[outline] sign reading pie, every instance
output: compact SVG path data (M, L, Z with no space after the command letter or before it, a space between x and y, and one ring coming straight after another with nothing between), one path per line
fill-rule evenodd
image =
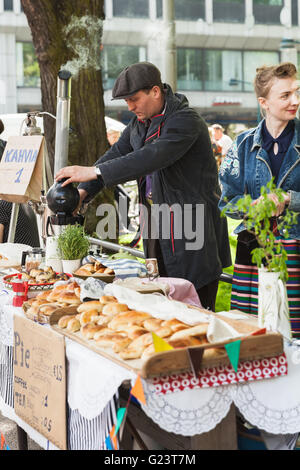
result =
M18 203L25 203L29 200L35 201L39 201L41 196L43 173L43 161L45 141L43 136L19 136L17 137L10 137L7 142L0 164L0 172L1 176L0 185L0 198L9 202Z
M65 348L64 337L47 327L40 325L20 316L14 316L14 409L17 415L60 449L67 450L66 391L65 354Z

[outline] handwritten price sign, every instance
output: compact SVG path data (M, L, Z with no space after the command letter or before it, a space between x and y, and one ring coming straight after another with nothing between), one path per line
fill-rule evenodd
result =
M21 203L27 202L28 200L39 201L42 187L43 164L43 160L45 149L45 142L43 136L20 136L18 137L10 137L5 148L0 164L0 172L1 176L0 187L0 198L10 202Z
M15 316L14 321L14 408L17 415L38 431L59 448L63 450L67 449L66 397L65 356L64 338L52 330L22 317Z

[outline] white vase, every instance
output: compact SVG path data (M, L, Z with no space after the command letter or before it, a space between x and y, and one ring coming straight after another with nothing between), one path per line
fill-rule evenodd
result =
M259 326L263 328L263 327L270 331L275 331L281 333L284 337L289 339L292 337L291 332L291 327L289 313L289 308L286 287L280 278L279 280L280 272L267 272L264 267L258 270L258 318Z
M75 272L81 265L81 259L76 259L78 260L62 260L63 272L67 274L71 274Z

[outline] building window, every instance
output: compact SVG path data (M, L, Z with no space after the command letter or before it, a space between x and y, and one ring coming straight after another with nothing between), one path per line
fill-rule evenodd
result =
M280 13L284 5L284 0L253 0L253 12L255 20L255 23L260 24L280 24Z
M242 51L235 51L227 50L229 51L217 50L204 50L204 86L205 90L218 91L232 91L231 81L236 79L236 90L242 90Z
M22 42L18 42L16 45L17 69L17 86L22 87L40 87L40 74L39 67L34 48L32 43Z
M205 17L205 0L174 0L175 18L177 20L191 20L197 21L199 18L204 19ZM157 16L159 18L161 18L163 13L162 10L162 0L156 0Z
M245 20L245 0L213 0L213 20L217 22L228 22L243 23Z
M113 0L113 16L116 17L139 18L149 18L149 4L148 0Z
M244 91L254 91L253 85L253 81L256 74L256 69L261 66L266 65L275 65L279 63L279 53L274 51L275 52L263 51L245 51L243 55L243 65L245 81L244 84Z
M202 90L202 50L194 48L195 49L179 48L177 50L177 83L178 89L185 90Z
M4 11L13 11L13 0L4 0L4 6L3 4Z
M133 46L108 45L103 47L102 62L102 74L103 86L105 90L113 88L115 80L120 73L126 66L142 61L146 61L146 51L145 47Z

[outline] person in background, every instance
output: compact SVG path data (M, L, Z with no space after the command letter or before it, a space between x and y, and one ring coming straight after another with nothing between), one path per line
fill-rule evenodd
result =
M259 200L261 187L266 185L274 177L274 183L284 191L284 202L279 202L276 196L272 193L267 196L275 203L277 207L273 229L278 236L287 252L287 266L289 278L287 282L287 293L288 297L292 332L295 337L300 338L300 219L298 215L298 223L289 230L289 239L284 238L283 233L279 233L276 227L276 218L288 207L291 211L300 212L300 121L295 117L299 106L299 86L297 80L297 70L293 63L283 63L275 66L265 66L258 68L254 82L255 92L264 117L257 127L246 131L239 135L228 152L220 169L219 175L223 190L219 207L225 210L229 217L239 219L243 218L238 212L232 213L228 208L236 203L245 194L249 194L254 201ZM258 246L255 238L240 224L236 230L238 238L231 297L231 308L241 310L246 313L257 315L258 311L258 269L252 262L251 251Z
M206 124L196 111L190 108L186 97L178 93L174 93L169 85L162 83L160 71L150 62L141 62L125 68L116 80L112 93L113 99L124 99L129 109L134 115L117 142L92 167L72 166L63 168L55 175L56 181L67 178L63 185L73 182L80 182L79 189L82 201L88 201L105 186L111 186L135 179L138 183L140 201L142 209L140 224L142 228L155 226L156 232L154 237L149 229L147 234L142 230L143 244L146 258L157 258L160 276L185 279L193 283L198 293L202 306L214 310L219 280L223 267L231 265L231 260L226 219L221 219L218 205L220 194L217 169ZM153 220L151 216L153 207L165 207L168 213L161 221ZM203 229L203 244L191 243ZM193 234L189 234L184 226L184 218L189 220ZM199 207L204 209L204 216L196 218ZM163 222L168 222L168 227L162 227ZM177 235L181 227L181 236Z
M217 163L218 169L219 169L221 163L222 157L222 147L219 145L217 143L214 138L214 133L212 127L208 127L210 139L211 139L213 153Z
M231 146L233 141L232 140L228 135L224 133L224 131L223 127L219 124L214 124L210 127L212 127L213 135L214 140L219 147L221 147L221 151L222 155L221 160L223 161L224 158L227 152Z
M28 245L34 247L39 247L40 243L37 224L35 215L32 209L26 204L20 204L18 218L16 227L14 243L18 243ZM6 243L8 238L12 208L12 203L0 199L0 243ZM0 139L0 158L1 160L6 145L6 141ZM4 124L2 120L0 120L0 136L4 130Z

